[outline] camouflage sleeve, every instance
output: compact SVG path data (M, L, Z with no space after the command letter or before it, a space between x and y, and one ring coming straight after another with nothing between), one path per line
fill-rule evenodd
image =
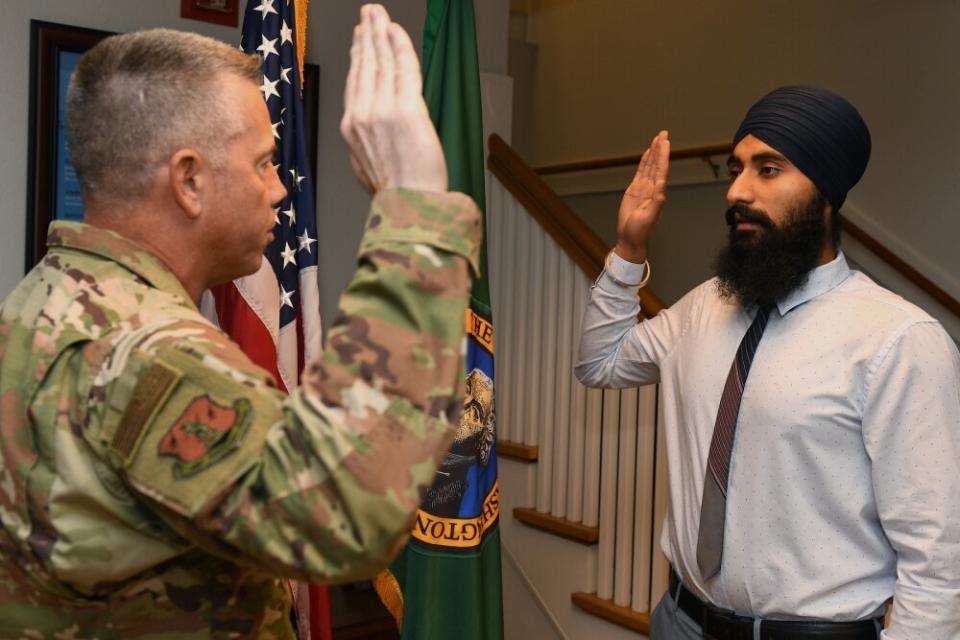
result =
M234 561L256 565L269 571L317 581L355 580L381 570L405 541L415 510L450 442L462 407L464 313L477 260L481 230L479 211L467 196L390 190L375 197L361 245L358 270L341 298L338 316L330 329L323 355L306 367L301 387L288 397L230 363L229 347L206 348L202 339L155 339L149 349L138 349L128 358L137 375L119 379L116 406L126 407L112 434L105 434L114 464L120 466L129 484L145 497L180 534Z

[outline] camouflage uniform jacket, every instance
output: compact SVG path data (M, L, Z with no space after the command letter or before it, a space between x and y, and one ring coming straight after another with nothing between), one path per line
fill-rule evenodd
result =
M152 254L115 233L82 224L55 222L50 229L47 255L4 302L0 316L0 638L290 638L289 599L280 575L322 583L366 578L385 566L405 541L416 508L450 442L462 405L464 312L478 259L481 216L467 196L390 190L375 197L360 250L359 268L344 294L323 355L306 367L301 387L288 397L200 314L175 276Z

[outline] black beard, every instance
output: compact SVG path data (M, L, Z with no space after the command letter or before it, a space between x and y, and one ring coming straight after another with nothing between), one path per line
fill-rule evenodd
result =
M755 303L763 306L772 305L806 283L810 272L817 264L827 233L824 215L826 199L818 193L808 201L795 203L782 227L776 227L764 212L741 205L733 205L726 213L726 220L730 226L729 243L716 258L714 264L718 281L717 288L721 297L745 308ZM754 223L763 228L748 232L737 232L735 225L737 219Z

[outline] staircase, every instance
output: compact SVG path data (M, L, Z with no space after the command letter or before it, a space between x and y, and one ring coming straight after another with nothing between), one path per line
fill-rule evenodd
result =
M497 393L505 594L507 637L519 636L516 620L531 612L522 606L511 616L515 587L538 606L547 624L522 635L541 639L549 628L553 637L576 638L596 636L634 638L647 633L650 611L666 588L668 567L659 549L659 535L665 508L666 469L657 421L657 387L619 391L586 389L571 375L579 337L579 324L591 281L599 275L608 247L496 134L489 141L487 210L489 263L497 345ZM643 313L654 315L664 306L653 293L640 290Z

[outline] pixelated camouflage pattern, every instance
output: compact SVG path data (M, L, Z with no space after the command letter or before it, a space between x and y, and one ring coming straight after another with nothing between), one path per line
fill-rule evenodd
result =
M57 221L50 228L47 254L0 308L0 638L291 638L290 599L281 576L316 582L353 581L380 571L405 542L417 506L453 436L463 402L463 316L478 258L481 216L467 196L391 190L375 197L360 252L358 271L344 293L322 357L307 365L302 386L288 397L227 338L201 316L177 279L148 251L108 230ZM243 432L220 443L240 414L213 410L206 431L197 398L206 407L243 407ZM204 443L176 440L192 434ZM201 468L176 469L205 460Z

